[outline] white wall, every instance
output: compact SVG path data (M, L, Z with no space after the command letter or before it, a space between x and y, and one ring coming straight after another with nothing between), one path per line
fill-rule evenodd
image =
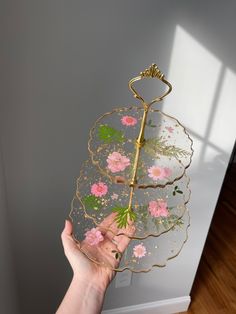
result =
M192 179L191 224L189 239L179 257L170 261L166 268L156 269L147 274L134 275L131 287L116 290L113 283L106 296L105 305L107 309L189 295L193 281L235 138L235 100L236 46L234 39L236 3L230 0L226 2L184 0L178 1L99 1L57 0L47 1L9 0L2 3L3 43L2 73L5 73L1 95L1 136L6 178L6 195L8 203L9 230L11 234L21 313L50 313L54 311L66 290L71 274L60 245L60 235L64 219L69 213L70 201L75 189L75 181L82 163L87 156L87 143L89 128L97 117L112 108L136 102L127 89L127 81L153 62L157 63L173 84L173 92L162 106L164 111L177 117L188 127L194 139L195 153L193 163L188 172ZM154 96L157 91L153 82L147 93Z

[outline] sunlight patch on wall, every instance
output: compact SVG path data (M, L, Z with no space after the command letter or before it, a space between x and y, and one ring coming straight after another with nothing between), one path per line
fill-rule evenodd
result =
M168 76L167 77L173 85L173 90L172 94L174 101L169 98L165 103L165 107L169 106L174 107L176 102L178 105L178 110L176 107L176 114L181 118L183 117L189 127L196 131L200 135L204 135L206 130L211 106L208 104L211 104L213 100L220 71L222 65L220 61L211 53L199 43L182 28L177 25ZM196 114L196 119L193 119L192 112L193 114L193 107ZM199 126L199 116L201 123Z
M223 77L222 84L219 95L218 100L218 104L216 107L214 120L213 120L209 136L209 141L215 144L220 143L222 149L226 151L230 149L232 144L232 139L224 134L229 134L236 135L236 101L235 103L236 95L236 74L229 69L226 69ZM227 122L229 115L234 115L234 123L231 121Z
M192 135L194 139L194 149L195 151L194 158L198 158L199 162L203 162L205 158L206 148L209 144L209 137L214 140L212 133L212 126L216 111L218 106L223 106L218 101L219 93L222 83L223 66L221 61L213 54L203 46L184 29L178 25L176 29L169 71L167 78L173 85L173 92L166 100L164 104L164 112L167 112L176 117L185 125ZM218 147L219 142L216 137L215 146L210 148L211 156L207 156L208 159L222 153L223 145ZM219 115L223 108L219 108ZM219 152L217 152L217 147L219 148ZM221 123L225 124L225 120ZM217 115L217 120L219 119Z

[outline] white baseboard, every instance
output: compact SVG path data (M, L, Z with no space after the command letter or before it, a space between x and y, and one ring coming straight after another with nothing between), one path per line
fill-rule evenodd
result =
M102 314L170 314L183 312L187 311L191 300L190 296L184 296L182 297L169 299L141 304L124 307L108 310L106 310L102 311Z

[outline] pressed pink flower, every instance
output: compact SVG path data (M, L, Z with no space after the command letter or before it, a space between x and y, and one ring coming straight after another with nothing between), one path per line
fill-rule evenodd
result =
M104 240L104 238L101 232L101 231L96 228L92 228L92 229L88 231L85 234L85 238L86 236L85 240L89 245L94 246L92 245L96 245L100 242Z
M164 168L157 166L151 166L148 170L149 174L147 175L153 179L153 180L164 179L166 176Z
M174 129L175 128L169 127L165 127L165 129L167 129L169 133L173 133Z
M167 217L169 214L167 206L167 202L166 201L162 199L158 199L157 201L151 201L150 200L148 209L151 215L151 216L156 217Z
M122 155L118 152L113 152L111 155L110 153L107 159L108 166L107 166L109 170L113 173L114 173L125 170L126 167L130 165L130 159L123 155Z
M99 183L94 183L91 187L91 193L96 196L99 197L106 195L108 191L108 188L106 184L102 182L97 182Z
M142 242L141 244L139 244L135 246L134 245L133 252L134 256L138 258L141 258L145 256L147 252L146 249L146 248L143 244Z
M118 199L119 195L115 193L113 193L111 197L113 199L111 200L115 200Z
M166 167L164 167L165 177L169 177L172 173L172 170L170 168Z
M123 116L121 119L122 124L126 126L133 126L137 123L137 119L131 116Z

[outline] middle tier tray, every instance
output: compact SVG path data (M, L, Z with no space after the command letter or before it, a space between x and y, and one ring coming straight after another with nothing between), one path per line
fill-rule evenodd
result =
M184 173L182 178L177 181L172 185L166 185L165 187L149 188L134 188L132 195L132 211L136 217L132 223L135 230L134 234L129 235L126 228L118 228L117 235L124 234L137 239L143 239L151 235L157 236L171 229L184 214L186 209L186 205L190 198L189 179ZM122 183L118 184L111 181L107 176L100 173L95 165L88 160L82 166L79 178L77 180L77 187L76 194L80 203L80 208L79 210L83 212L85 216L89 217L93 220L95 225L100 225L102 221L112 213L121 211L127 208L130 198L130 187Z

